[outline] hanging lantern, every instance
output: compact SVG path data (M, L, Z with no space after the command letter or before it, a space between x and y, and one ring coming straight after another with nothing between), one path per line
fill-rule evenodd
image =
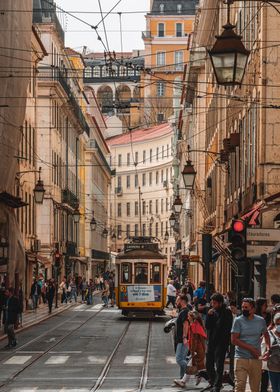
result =
M182 174L184 182L186 189L193 189L194 187L195 180L196 176L196 172L192 163L191 160L188 160L182 172Z

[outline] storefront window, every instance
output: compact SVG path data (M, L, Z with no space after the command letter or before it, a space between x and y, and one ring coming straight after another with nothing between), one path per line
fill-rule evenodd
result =
M151 264L151 268L150 283L161 283L161 265L159 264Z
M121 267L121 282L124 283L132 283L131 265L132 264L122 264Z
M139 263L135 265L135 283L140 284L147 284L148 282L148 264L144 263Z

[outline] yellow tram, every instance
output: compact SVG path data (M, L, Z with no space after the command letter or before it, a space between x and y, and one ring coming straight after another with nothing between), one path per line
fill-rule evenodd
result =
M119 253L116 258L116 279L115 283L116 289L116 299L118 307L122 310L122 314L125 315L147 313L154 315L160 315L164 314L164 309L166 301L167 269L167 258L160 252L158 241L152 237L132 237L125 242L123 252Z

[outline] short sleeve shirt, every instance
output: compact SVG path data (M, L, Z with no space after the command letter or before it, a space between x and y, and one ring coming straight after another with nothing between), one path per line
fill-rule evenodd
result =
M235 318L232 328L231 333L236 333L240 334L239 339L248 344L249 344L257 349L261 352L261 335L267 331L266 322L262 317L255 315L253 319L251 320L242 315ZM245 349L238 346L236 346L235 351L235 358L250 359L254 359L253 355Z

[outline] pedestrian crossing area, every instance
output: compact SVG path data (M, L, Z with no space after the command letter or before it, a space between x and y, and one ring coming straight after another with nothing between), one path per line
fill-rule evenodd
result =
M102 308L102 312L105 313L117 313L121 314L121 312L118 308L114 307L105 308L104 309L103 304L90 305L84 304L82 304L77 306L72 309L75 312L79 312L83 311L90 312L97 312L101 310Z

